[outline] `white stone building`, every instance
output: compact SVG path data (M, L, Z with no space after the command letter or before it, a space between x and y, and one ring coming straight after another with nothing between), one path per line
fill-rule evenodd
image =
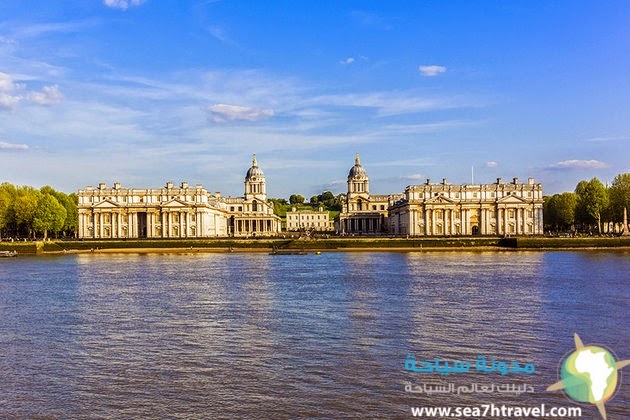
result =
M199 184L191 188L186 181L176 188L170 181L164 187L151 189L123 188L119 182L108 188L103 182L97 188L89 187L78 192L79 238L201 238L235 236L243 237L268 236L277 235L280 231L280 218L273 213L273 205L267 201L265 177L254 156L252 164L245 177L245 197L222 197L220 193L212 194Z
M335 230L342 235L353 235L357 234L362 235L375 235L388 233L388 210L391 204L396 200L402 197L402 195L372 195L369 191L369 179L367 172L361 164L358 153L355 158L355 164L350 170L347 179L347 194L340 213L335 219Z
M78 192L79 238L185 238L226 236L226 226L225 211L217 196L211 194L199 184L192 188L184 181L179 187L175 187L172 182L168 182L164 187L151 189L125 188L119 183L114 183L113 187L108 187L102 182L97 188L89 187Z
M516 177L512 183L505 183L499 178L495 184L460 185L448 184L445 179L441 184L431 184L428 179L425 185L407 186L403 198L392 205L389 210L389 229L391 233L416 236L487 235L543 235L543 192L541 183L535 183L533 178L529 178L527 183L520 183Z
M286 231L293 231L309 230L318 231L330 231L334 229L330 221L329 212L321 207L319 207L318 211L310 210L297 210L294 206L291 211L286 213Z

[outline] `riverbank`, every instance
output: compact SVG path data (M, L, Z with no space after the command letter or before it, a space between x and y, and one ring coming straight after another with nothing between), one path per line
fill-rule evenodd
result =
M154 240L150 239L140 240L55 240L31 242L0 242L0 250L15 251L21 254L75 253L88 252L145 252L270 252L274 250L287 251L371 251L376 250L393 251L450 250L466 249L471 250L511 250L574 249L630 248L630 237L596 237L574 238L524 237L503 238L489 237L443 238L422 238L348 237L342 238L337 237L325 239L211 239Z

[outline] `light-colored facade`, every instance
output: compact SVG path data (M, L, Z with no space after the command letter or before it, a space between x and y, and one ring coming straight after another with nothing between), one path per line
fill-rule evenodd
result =
M318 211L310 210L297 210L294 206L291 211L286 213L286 231L293 231L309 230L320 231L329 231L333 230L328 211L320 207Z
M201 238L235 236L246 237L277 235L280 231L280 218L273 213L273 205L267 201L265 177L254 156L252 164L245 178L245 197L222 197L219 193L213 194L198 184L192 188L185 181L177 188L169 181L163 188L149 189L123 188L120 183L115 183L113 187L108 187L102 183L97 188L89 187L78 192L79 238Z
M258 167L256 156L254 155L252 165L247 172L245 179L245 197L226 198L221 201L226 205L228 236L241 237L274 236L280 233L281 229L281 218L274 214L274 208L272 203L268 202L266 190L266 180L263 171Z
M401 195L371 195L369 191L369 179L367 172L361 164L358 153L355 158L355 165L350 169L347 180L347 192L345 200L342 206L342 210L335 220L335 230L342 235L353 235L357 234L362 235L366 234L371 235L386 234L388 231L388 210L391 204L403 196Z
M123 188L120 183L115 183L113 187L108 187L102 182L97 188L89 187L78 192L79 238L185 238L226 236L225 212L217 197L211 194L199 184L191 188L185 181L178 187L173 186L173 182L168 182L163 188L153 189Z
M529 178L527 183L520 183L516 177L512 183L505 183L499 178L495 184L460 185L448 184L445 179L441 184L431 184L428 179L425 185L408 186L402 199L392 205L389 212L389 229L391 233L415 236L486 235L543 235L543 196L542 185Z

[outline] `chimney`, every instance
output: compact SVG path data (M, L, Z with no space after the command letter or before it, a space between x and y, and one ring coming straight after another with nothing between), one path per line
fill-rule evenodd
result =
M121 188L121 183L119 182L115 182L114 185L114 189L118 190L119 189Z
M181 188L184 189L188 188L188 182L184 181L182 181L181 184Z
M106 188L106 184L104 183L99 183L99 188L100 190L104 190Z
M166 188L168 189L173 188L173 182L169 181L166 184Z
M529 179L528 177L528 184L530 185L534 185L534 178L530 177Z
M516 177L513 178L513 183L516 184L518 184L518 178Z
M498 185L502 184L502 178L497 178L497 184L500 184Z

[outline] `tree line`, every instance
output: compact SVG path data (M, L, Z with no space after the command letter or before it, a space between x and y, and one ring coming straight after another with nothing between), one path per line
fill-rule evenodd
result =
M75 193L67 194L55 190L48 185L38 189L28 186L15 186L5 181L0 186L0 239L15 238L31 238L42 237L47 240L49 234L59 237L74 237L78 228L78 213L77 208L78 198Z
M623 228L624 209L630 209L630 173L624 173L616 176L610 186L606 186L597 178L580 181L573 192L566 192L545 197L543 213L544 217L545 230L558 232L559 231L578 231L599 234L620 233Z

